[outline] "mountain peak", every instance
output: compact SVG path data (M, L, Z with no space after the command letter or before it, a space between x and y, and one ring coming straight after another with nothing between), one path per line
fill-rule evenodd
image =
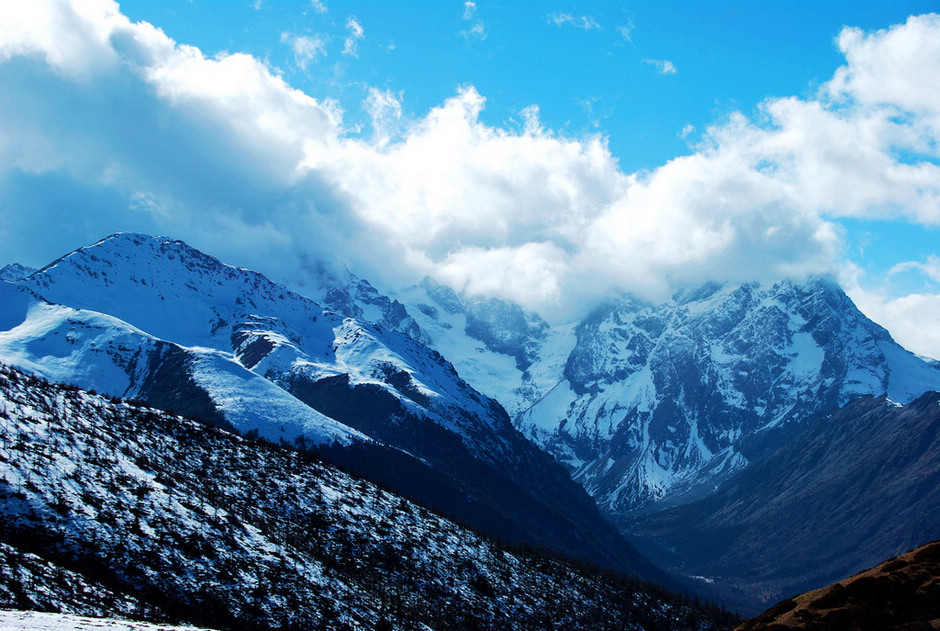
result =
M211 339L218 335L229 336L225 325L236 315L240 318L282 305L289 305L290 309L319 314L319 305L290 291L256 272L226 264L178 240L135 233L117 233L88 246L80 248L56 260L21 282L50 302L111 314L162 339L178 341L186 345L212 346ZM229 313L219 305L232 305L239 314ZM168 305L172 305L173 317L166 317Z
M0 280L10 282L14 282L22 279L37 271L36 269L25 266L18 263L13 263L0 268Z
M770 428L839 407L858 395L885 395L905 403L927 390L940 388L940 369L897 346L883 328L866 318L830 277L812 277L803 281L783 280L771 286L707 284L660 304L642 303L628 297L599 309L576 327L577 341L565 360L562 380L516 420L525 432L567 464L575 476L606 509L614 513L624 513L709 492L717 481L748 464L741 444Z

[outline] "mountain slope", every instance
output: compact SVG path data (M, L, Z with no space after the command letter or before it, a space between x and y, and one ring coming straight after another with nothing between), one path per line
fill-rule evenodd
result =
M910 631L940 629L940 582L936 581L940 573L940 542L935 541L835 584L785 600L759 616L736 627L736 631L752 631L798 629L826 631L840 631L847 629L862 631L880 631L885 629L906 630Z
M339 315L250 271L229 266L176 240L133 234L117 234L65 256L16 283L25 293L0 304L0 358L41 375L120 396L129 396L267 438L319 449L323 454L512 541L531 541L609 566L662 578L651 565L645 563L600 515L590 499L551 458L532 445L514 427L499 404L470 388L441 356L407 334ZM13 297L16 287L1 290Z
M197 422L41 380L0 364L0 580L0 605L43 608L87 615L132 615L149 619L183 620L219 629L350 628L478 628L482 629L603 628L632 629L677 628L694 617L697 629L720 628L715 615L655 595L634 582L606 578L546 558L513 553L372 484L350 476L289 449L253 442Z
M420 329L422 338L455 365L460 375L476 388L499 401L515 419L558 383L563 376L564 364L575 343L572 325L552 328L536 314L523 311L518 305L503 300L461 296L451 289L425 278L420 284L396 292L397 300L401 301Z
M732 477L707 499L652 515L635 523L634 530L645 537L643 549L664 565L682 565L684 573L706 577L722 596L752 611L792 593L830 583L925 542L940 537L940 392L930 392L903 406L885 398L861 397L833 413L821 415L786 429L789 435L780 439L780 446L754 465Z

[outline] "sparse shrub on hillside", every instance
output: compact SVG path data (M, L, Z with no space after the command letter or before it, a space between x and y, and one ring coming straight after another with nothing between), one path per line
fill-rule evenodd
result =
M731 619L716 609L697 607L634 580L561 561L541 551L501 546L369 482L326 465L308 453L252 441L178 417L49 384L0 365L0 407L9 413L0 419L0 441L16 456L0 459L0 606L190 622L217 629L627 629L680 628L693 613L700 629L726 628Z

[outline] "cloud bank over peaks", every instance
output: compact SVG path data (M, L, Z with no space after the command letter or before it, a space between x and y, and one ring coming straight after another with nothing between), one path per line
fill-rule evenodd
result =
M322 260L337 260L380 286L395 288L429 275L465 292L510 298L553 319L569 317L616 290L660 298L682 285L710 280L743 282L838 270L843 256L837 218L874 217L934 224L940 222L940 177L937 160L940 90L929 90L940 74L940 24L936 16L913 17L905 24L869 35L846 28L838 40L847 62L813 99L788 98L765 101L754 120L737 113L708 130L698 147L650 172L624 174L601 135L569 137L542 126L535 105L522 111L523 125L491 125L482 120L486 99L470 84L418 119L405 119L402 94L387 88L369 88L363 107L373 120L371 138L347 132L339 106L292 88L266 62L238 52L210 58L145 23L130 23L113 1L46 1L0 5L0 161L0 247L25 264L42 264L65 251L119 230L155 232L181 238L232 263L252 267L293 285L316 281ZM347 24L351 54L363 37L362 26L351 17ZM39 261L29 258L27 247L50 250ZM71 191L66 202L48 191Z

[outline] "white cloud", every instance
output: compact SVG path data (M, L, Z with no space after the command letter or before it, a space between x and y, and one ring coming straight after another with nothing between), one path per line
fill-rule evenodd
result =
M271 226L286 233L288 224L308 234L313 249L321 238L328 243L334 219L324 223L320 210L338 205L327 187L314 186L297 167L311 147L335 145L341 132L335 109L288 86L263 63L242 53L209 59L193 47L178 45L148 24L131 24L111 2L66 4L34 2L31 16L8 4L0 8L0 93L0 196L4 210L0 212L0 240L8 256L49 258L109 231L134 230L176 235L231 259L237 256L282 278L297 270L299 250L283 266L271 265L273 244L261 240Z
M940 29L940 14L911 16L905 24L868 34L856 28L844 28L838 39L839 48L845 55L848 63L837 71L833 79L824 89L831 98L872 107L883 107L892 112L910 113L917 116L920 122L931 127L930 132L935 138L940 129L940 99L938 95L936 70L940 65L940 39L936 36ZM932 149L936 157L937 146Z
M461 35L466 38L475 37L482 40L486 39L487 35L483 20L476 17L477 6L475 2L468 0L464 4L464 11L462 15L462 20L466 22L470 23L470 27L466 30L461 31Z
M51 6L41 2L5 3L0 9L0 60L23 56L35 56L41 58L52 67L74 76L84 76L113 69L119 58L107 40L113 28L128 21L120 13L117 3L107 0L89 0L89 2Z
M897 297L893 297L883 292L866 290L857 285L847 285L847 292L862 312L875 321L887 327L895 341L907 349L924 356L940 360L940 327L934 326L940 309L940 294L915 293Z
M305 71L311 62L315 62L320 58L326 56L326 44L323 38L319 36L293 36L288 33L281 34L281 42L289 44L294 54L294 59L296 66Z
M339 107L291 88L262 61L241 53L210 58L145 23L131 24L113 2L47 2L0 4L0 204L0 247L11 256L54 256L113 231L130 229L170 234L232 261L298 284L320 258L342 257L354 271L389 287L429 274L465 290L510 298L561 318L565 307L581 309L612 289L660 295L682 284L713 280L741 281L831 271L841 264L842 248L833 220L848 216L940 224L940 172L937 165L939 93L923 87L927 77L940 76L940 62L931 52L940 32L936 17L913 18L904 25L868 36L848 30L839 40L847 61L816 98L767 100L755 121L738 114L704 132L696 150L647 173L624 174L601 136L568 137L543 127L536 106L525 109L523 129L511 130L482 122L485 98L469 85L418 120L404 121L401 94L370 88L363 106L372 120L373 136L364 140L345 133ZM882 300L886 314L920 313L931 297L901 303L897 297ZM365 35L357 19L348 19L347 55ZM926 51L915 69L909 62L912 40ZM892 75L910 72L919 78L910 85Z
M344 45L343 54L358 57L358 43L365 37L363 28L359 22L354 16L350 16L347 20L346 24L347 32L347 36L344 41Z
M911 270L919 272L934 281L940 283L940 257L934 254L928 256L926 261L922 262L910 261L901 262L892 267L889 271L889 275L896 275Z
M463 20L468 21L473 20L475 16L476 10L476 3L472 1L468 0L464 3L464 10L462 18Z
M655 66L660 74L677 74L677 69L673 62L669 60L643 59L644 62Z
M385 147L393 137L397 136L400 130L402 115L401 94L396 95L389 90L382 91L372 86L368 91L364 106L370 117L373 129L373 140L378 147Z
M311 0L311 5L313 9L316 13L323 14L327 13L328 11L327 7L326 7L325 3L320 0Z
M576 16L569 13L559 13L555 12L548 15L547 19L549 24L553 24L557 26L569 25L584 30L602 30L601 26L593 17L585 15Z

